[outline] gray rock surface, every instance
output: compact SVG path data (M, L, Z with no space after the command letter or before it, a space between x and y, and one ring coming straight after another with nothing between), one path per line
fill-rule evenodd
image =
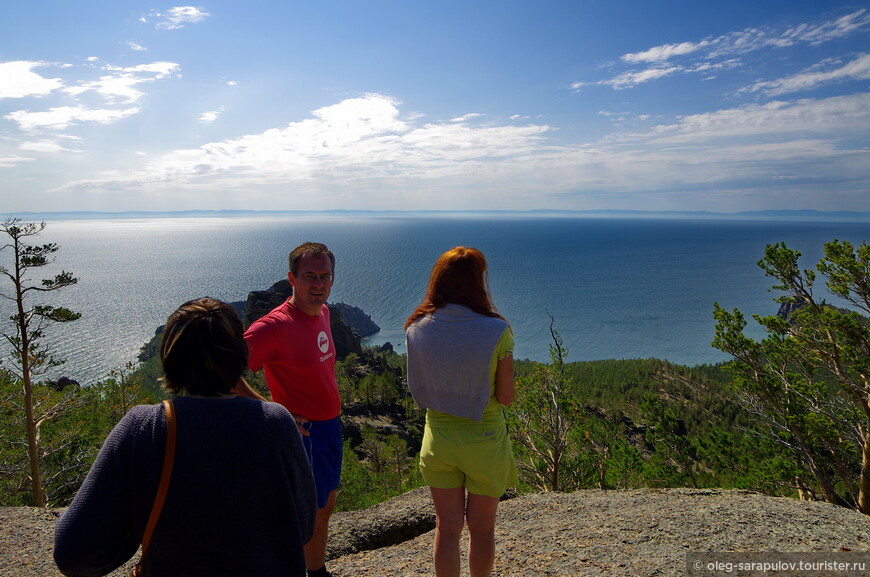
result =
M870 551L870 518L855 511L824 503L770 497L745 491L669 489L665 490L644 489L621 491L586 490L568 494L554 493L526 495L501 503L497 526L495 576L579 576L651 577L686 575L686 558L689 553L733 551L740 552L781 551L804 552L836 552L844 557ZM433 575L431 559L433 513L426 489L420 489L361 512L336 514L332 528L329 569L337 577L366 577ZM52 577L58 574L51 561L51 535L58 511L27 508L1 508L0 513L0 575L7 577ZM111 574L115 577L127 574L125 568Z

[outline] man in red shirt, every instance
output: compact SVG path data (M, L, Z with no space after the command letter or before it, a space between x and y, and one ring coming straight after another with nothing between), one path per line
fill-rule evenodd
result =
M342 434L338 416L341 408L335 372L336 351L330 328L330 313L326 303L333 285L335 257L324 244L306 242L290 252L288 279L293 289L292 297L250 325L244 335L249 351L249 367L254 373L262 369L273 400L285 406L295 418L313 471L317 493L317 510L313 538L304 546L309 577L326 577L330 575L325 566L325 557L329 520L332 513L340 478L342 457ZM244 383L239 394L257 394Z

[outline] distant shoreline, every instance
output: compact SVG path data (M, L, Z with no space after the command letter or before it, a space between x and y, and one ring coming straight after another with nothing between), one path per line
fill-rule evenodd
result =
M111 219L184 218L328 217L437 218L543 218L638 218L770 221L870 222L870 212L850 211L784 210L743 211L731 213L702 211L581 210L538 209L534 210L460 210L456 211L426 210L403 211L399 210L327 210L315 211L283 210L195 210L173 211L69 211L47 212L12 212L7 216L29 220L86 220Z

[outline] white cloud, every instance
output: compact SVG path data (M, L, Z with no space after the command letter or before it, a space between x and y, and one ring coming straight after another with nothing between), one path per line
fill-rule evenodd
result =
M690 142L699 143L716 139L760 137L768 139L779 139L796 134L813 135L817 138L839 138L851 135L864 135L870 125L870 93L821 99L805 99L792 102L773 101L762 105L754 104L702 114L690 115L679 118L677 123L658 125L652 134L643 136L644 139L660 143Z
M19 165L24 162L31 162L35 160L34 158L12 155L0 154L0 168L11 168Z
M155 27L162 30L174 30L182 28L187 24L191 24L200 22L210 15L210 14L197 7L189 6L181 6L171 8L164 12L154 10L147 16L140 17L140 21L144 23L149 21L152 18L157 19Z
M609 79L595 82L575 82L570 85L571 90L579 90L586 86L600 85L609 86L616 90L631 88L640 84L675 74L686 70L682 67L676 66L667 66L669 67L658 66L635 72L626 72Z
M275 129L234 139L204 144L196 149L179 150L148 163L147 167L136 174L120 175L108 172L99 181L101 187L136 186L137 182L159 181L181 187L198 185L243 187L264 182L282 183L311 180L316 175L325 182L362 179L374 181L380 178L433 178L435 174L451 174L468 170L476 163L536 152L541 136L550 129L545 126L500 126L478 127L465 122L452 122L415 126L400 117L397 101L387 96L371 94L358 98L353 98L313 111L312 117ZM73 186L90 188L94 183L78 183ZM462 118L474 118L474 114Z
M817 25L802 24L788 30L782 35L782 39L799 42L806 42L812 45L818 45L828 41L847 36L852 33L859 31L870 24L870 14L867 9L862 9L834 20Z
M22 98L30 96L44 96L63 86L63 81L58 78L47 79L32 71L34 68L46 66L46 63L29 61L11 61L9 62L0 62L0 98Z
M710 56L717 56L742 54L770 47L780 48L805 43L816 46L860 31L870 24L870 15L867 10L862 9L842 17L817 24L804 23L779 33L771 30L759 28L750 28L711 39L708 44L711 49Z
M24 142L19 145L19 149L28 151L49 153L70 151L70 149L65 147L57 141L51 140L41 140L37 141L30 141Z
M815 46L860 32L870 27L870 11L862 9L841 17L816 24L805 23L779 32L765 28L751 28L701 40L664 44L641 51L622 55L619 59L629 65L651 65L649 69L638 71L634 70L623 72L610 79L595 82L578 81L569 86L575 90L591 85L603 85L618 89L630 88L642 83L679 73L695 73L724 68L734 68L743 64L738 56L768 48L783 48L803 43ZM668 64L679 59L685 64Z
M143 52L148 50L147 48L143 46L139 43L135 41L127 41L126 43L128 47L135 51L141 51Z
M180 70L180 65L172 62L154 62L152 63L123 68L109 66L105 68L110 73L93 82L87 82L65 88L64 91L73 96L77 96L90 91L95 91L108 100L120 99L128 103L132 103L140 99L143 95L142 91L135 87L141 84L149 83L169 77Z
M622 55L621 59L627 62L632 63L663 62L675 56L680 56L693 53L710 44L706 41L698 43L686 42L675 44L664 45L652 48L642 52Z
M201 114L199 118L199 122L205 124L209 124L217 120L217 119L224 110L223 106L216 110L210 111L206 111Z
M706 72L727 69L735 68L741 65L741 61L738 59L731 59L717 62L702 62L690 68L687 68L687 71L694 72Z
M838 68L825 71L821 70L812 70L784 78L772 81L759 82L744 90L754 92L763 92L771 97L794 92L809 90L825 84L848 80L870 80L870 54L861 54L852 61Z
M601 84L608 85L616 89L622 89L631 87L653 80L674 74L682 70L682 67L670 66L671 67L651 68L638 72L629 72L621 74L609 80L601 82Z
M478 113L470 113L462 116L451 119L450 122L454 122L458 123L467 121L476 118L483 116L482 114Z
M472 208L491 207L494 197L523 206L572 206L573 197L593 191L623 194L650 194L653 199L673 195L675 190L701 194L713 190L747 195L760 184L767 190L774 186L812 199L819 182L825 182L830 194L853 194L868 187L868 152L860 145L870 123L870 94L747 105L676 118L640 132L614 134L600 141L580 144L557 144L550 139L555 130L549 126L484 123L479 121L416 123L419 117L401 113L398 100L371 93L316 110L309 117L278 128L144 159L138 170L105 172L85 181L71 182L61 190L82 193L140 192L147 195L158 190L178 191L194 204L200 196L254 199L264 208L390 208L451 206ZM623 113L603 111L599 114L618 120L648 120Z
M67 106L52 108L47 111L35 112L30 112L22 110L13 112L3 117L17 123L22 130L29 131L37 129L46 129L63 130L74 124L82 122L92 122L100 124L108 124L140 112L139 108L135 107L119 110L97 109L90 109L83 107L74 107Z
M161 79L169 76L180 69L180 65L174 62L160 61L149 63L125 68L115 67L107 67L108 70L117 71L123 73L127 73L136 74L140 73L147 74L153 74L156 79Z
M735 32L711 39L708 43L709 51L703 57L712 58L729 57L746 54L770 47L780 47L792 45L792 41L786 41L765 29L755 28L749 28Z
M559 186L564 192L593 190L652 193L669 196L678 190L691 192L698 200L706 190L739 195L782 187L787 197L821 198L866 190L870 182L867 169L870 153L849 139L862 139L870 123L870 94L792 102L774 102L763 105L751 105L682 117L644 132L614 134L602 141L578 148L564 147L559 151L537 157L537 169L543 180L549 175L559 175ZM821 182L827 183L824 190L817 188Z

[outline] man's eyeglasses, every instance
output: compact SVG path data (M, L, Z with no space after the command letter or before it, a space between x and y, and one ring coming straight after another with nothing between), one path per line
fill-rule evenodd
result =
M334 279L334 274L326 274L318 275L311 273L306 273L295 277L301 279L307 283L313 283L319 280L324 284L332 282Z

